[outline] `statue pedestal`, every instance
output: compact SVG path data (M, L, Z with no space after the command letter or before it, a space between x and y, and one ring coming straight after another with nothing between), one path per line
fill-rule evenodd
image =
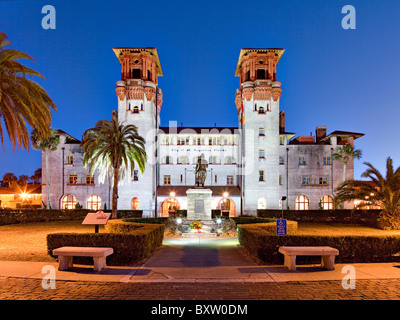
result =
M187 220L191 221L192 220L204 220L202 221L212 220L211 209L211 199L212 191L209 189L196 188L192 189L188 189L186 192L187 196Z

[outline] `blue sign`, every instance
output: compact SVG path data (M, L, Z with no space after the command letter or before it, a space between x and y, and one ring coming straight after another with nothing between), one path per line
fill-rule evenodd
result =
M277 219L276 222L276 229L277 235L286 235L287 233L287 220L285 219Z

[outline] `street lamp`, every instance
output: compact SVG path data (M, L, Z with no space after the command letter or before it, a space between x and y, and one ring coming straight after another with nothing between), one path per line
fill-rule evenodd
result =
M284 201L288 198L286 196L282 196L281 199L281 203L282 215L282 219L283 217L283 201Z

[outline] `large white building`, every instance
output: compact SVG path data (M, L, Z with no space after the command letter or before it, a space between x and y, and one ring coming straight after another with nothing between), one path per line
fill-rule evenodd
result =
M181 127L174 121L167 127L159 127L162 93L158 85L158 76L163 76L156 48L113 48L121 66L121 80L117 81L118 118L120 122L137 125L139 134L145 138L148 161L143 175L136 171L134 177L127 177L119 187L118 209L142 209L145 216L166 216L177 209L186 209L186 190L195 186L195 165L199 156L203 155L208 163L205 187L212 190L213 209L220 209L231 216L246 214L256 215L257 209L277 209L284 208L300 210L313 209L331 209L334 190L343 180L343 163L331 159L338 146L349 143L364 135L352 132L336 131L328 134L325 126L316 127L314 136L297 136L285 130L285 112L280 110L281 83L277 81L277 66L284 49L241 49L235 75L239 77L239 87L234 95L238 118L238 126L229 128L211 127ZM111 181L99 182L97 173L92 178L82 164L83 151L78 140L59 129L61 144L49 155L50 173L50 203L53 208L74 208L77 202L85 208L96 210L105 206L111 209ZM346 179L354 177L353 159L347 164ZM46 185L42 186L43 201L46 202ZM43 174L42 181L46 181L46 170L42 170ZM45 168L45 154L43 154L43 168Z

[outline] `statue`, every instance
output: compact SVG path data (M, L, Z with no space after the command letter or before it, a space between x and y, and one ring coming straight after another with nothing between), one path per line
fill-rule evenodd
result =
M206 178L208 165L207 161L204 158L204 154L202 154L198 159L196 166L195 172L196 186L199 187L204 187L204 183Z

